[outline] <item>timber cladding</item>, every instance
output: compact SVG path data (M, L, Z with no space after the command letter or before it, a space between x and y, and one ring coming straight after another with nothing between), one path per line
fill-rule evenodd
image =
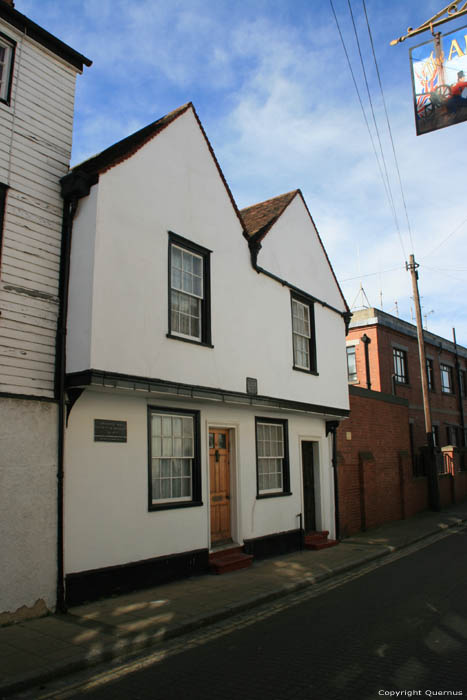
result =
M0 301L2 309L2 341L0 351L0 392L53 398L54 394L55 345L57 320L63 202L60 193L59 180L68 170L72 138L75 68L50 54L26 37L22 37L11 25L0 18L0 31L17 43L13 68L14 72L11 105L0 104L0 128L11 149L8 162L0 161L0 181L8 186L5 202L0 270Z

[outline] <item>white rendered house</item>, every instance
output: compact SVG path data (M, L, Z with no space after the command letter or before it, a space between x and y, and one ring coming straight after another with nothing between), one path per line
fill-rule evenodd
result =
M0 0L0 440L0 540L1 562L0 591L0 624L44 613L56 607L57 581L62 581L58 541L60 526L58 515L57 476L60 470L60 399L56 380L58 323L63 299L60 294L63 204L59 180L68 172L71 148L76 76L91 62L16 10L12 0Z
M178 576L207 570L210 550L235 543L257 557L300 547L301 528L335 531L332 436L339 420L349 414L345 338L348 309L301 193L296 191L239 212L191 102L76 167L63 180L63 197L74 204L70 268L67 349L67 383L70 402L65 455L65 553L66 599L71 604L107 593L146 586Z

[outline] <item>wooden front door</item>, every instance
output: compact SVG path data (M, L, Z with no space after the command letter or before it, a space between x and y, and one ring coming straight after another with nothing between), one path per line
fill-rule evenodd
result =
M303 487L304 491L304 524L305 532L311 532L316 530L316 516L314 476L313 449L314 442L309 441L303 441L302 446Z
M230 471L229 448L229 429L210 429L209 436L210 478L210 509L211 531L211 544L219 543L231 540L230 493Z

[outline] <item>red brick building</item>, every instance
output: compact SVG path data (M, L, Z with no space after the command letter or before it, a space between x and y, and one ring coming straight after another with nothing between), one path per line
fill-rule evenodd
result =
M423 448L427 444L426 436L416 326L377 309L372 308L354 312L347 337L347 349L351 414L338 431L339 516L341 536L389 521L407 517L428 507L428 490ZM466 431L465 418L467 410L467 349L431 333L424 331L427 362L427 370L434 440L439 456L438 479L441 507L460 500L467 495Z

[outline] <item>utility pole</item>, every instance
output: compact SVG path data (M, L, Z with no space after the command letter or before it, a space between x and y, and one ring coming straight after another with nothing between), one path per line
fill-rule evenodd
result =
M440 505L439 490L434 450L434 445L432 428L431 411L429 400L428 385L425 348L423 335L422 318L418 285L418 274L417 269L420 265L415 262L414 254L410 254L410 263L406 263L406 269L411 273L416 319L422 389L425 423L426 436L428 449L427 474L429 487L430 503L433 510L440 510Z

